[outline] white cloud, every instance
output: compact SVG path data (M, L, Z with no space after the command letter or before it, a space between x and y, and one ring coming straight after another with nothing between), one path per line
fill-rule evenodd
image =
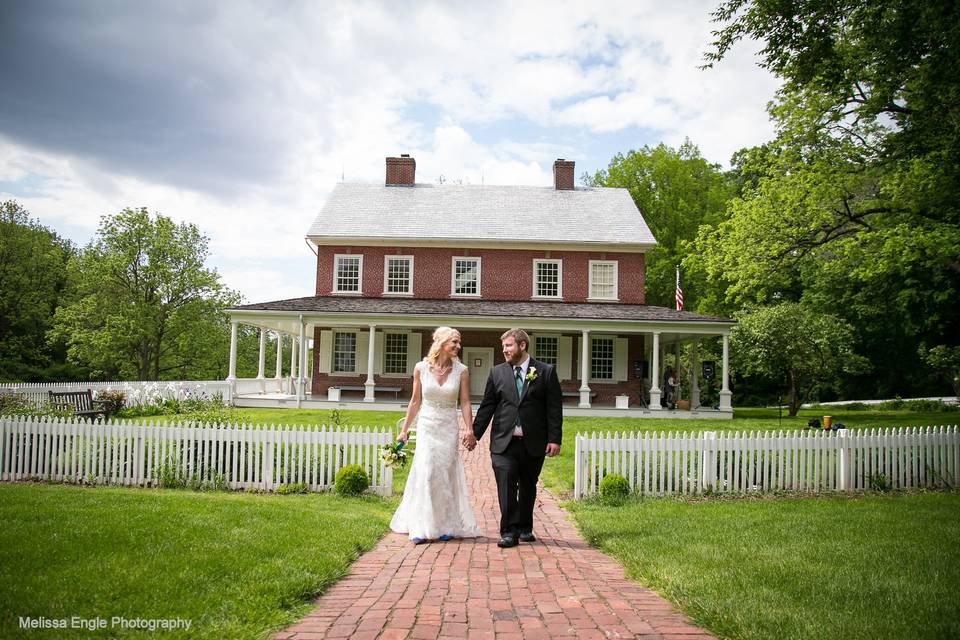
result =
M312 291L312 266L300 267L304 235L331 188L338 180L383 181L385 156L409 152L417 158L419 181L458 180L474 184L551 184L553 158L577 159L579 170L595 170L583 158L608 152L610 136L624 133L622 152L648 142L676 145L688 136L711 161L726 162L734 150L768 140L772 131L763 109L777 84L755 66L751 50L740 46L713 71L696 69L711 38L706 3L569 2L397 3L345 0L332 2L124 5L106 16L93 5L67 3L55 11L38 4L16 24L28 35L46 34L50 41L10 38L0 46L0 71L11 73L25 104L44 104L45 109L18 110L0 101L0 186L49 226L64 225L81 244L92 236L101 215L140 205L195 224L211 237L214 265L251 300L278 298L275 292ZM604 150L593 149L592 138L606 139Z

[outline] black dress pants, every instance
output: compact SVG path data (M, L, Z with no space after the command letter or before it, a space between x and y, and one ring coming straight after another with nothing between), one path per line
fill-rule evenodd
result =
M493 469L497 485L499 506L501 511L500 530L501 536L508 534L519 535L520 533L533 531L533 512L536 500L536 486L545 458L545 454L538 456L530 455L525 449L522 439L514 436L504 453L491 453Z

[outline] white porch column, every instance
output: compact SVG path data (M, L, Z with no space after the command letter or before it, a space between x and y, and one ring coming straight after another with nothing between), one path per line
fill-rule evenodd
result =
M376 325L370 323L369 328L369 335L367 367L367 378L365 382L365 393L364 402L375 402L375 396L374 364L375 358L375 333Z
M296 393L298 400L298 408L300 401L304 396L304 377L303 373L304 365L304 352L306 351L305 332L305 326L302 314L299 318L299 344L298 357L299 365L297 375Z
M275 374L274 378L279 381L282 377L282 357L283 335L279 331L275 332L277 343L276 357L275 368ZM282 390L278 386L278 392Z
M582 345L580 361L581 367L581 385L579 389L580 395L579 408L591 408L590 395L591 390L588 385L590 369L590 353L589 330L582 330Z
M690 405L691 411L700 407L700 392L698 378L698 370L699 366L698 357L698 339L694 338L691 347L691 378Z
M265 365L266 331L263 327L259 327L259 343L258 366L258 371L257 380L259 381L260 393L264 393L265 389Z
M237 342L238 330L238 324L235 320L231 322L231 331L230 348L229 367L227 381L234 383L236 379Z
M680 364L681 345L678 337L674 350L674 362L675 378L677 382L677 387L675 391L674 405L681 397L681 389Z
M732 411L732 407L731 398L732 394L729 389L729 334L725 333L722 337L723 338L722 375L722 387L720 393L720 398L719 409L722 411Z
M298 357L298 341L297 336L291 335L291 342L290 367L290 376L289 393L293 394L295 391L295 380L297 376L298 366L297 367Z
M658 411L662 409L660 404L661 396L661 390L659 386L660 374L659 370L660 366L660 332L653 332L653 342L651 352L651 356L652 362L651 367L650 410Z

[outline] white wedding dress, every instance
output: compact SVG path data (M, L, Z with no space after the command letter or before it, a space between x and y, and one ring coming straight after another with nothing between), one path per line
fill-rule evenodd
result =
M400 533L407 533L409 538L434 539L447 535L454 537L476 537L481 535L469 502L463 465L459 455L458 403L461 373L468 367L459 362L453 363L453 370L441 386L431 373L428 364L422 361L416 365L414 376L418 375L421 383L422 401L416 425L416 447L401 503L391 521L391 530Z

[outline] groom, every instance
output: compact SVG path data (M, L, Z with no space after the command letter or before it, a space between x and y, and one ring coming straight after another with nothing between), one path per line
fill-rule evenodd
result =
M506 362L494 367L489 374L484 395L475 417L472 432L464 436L463 443L469 450L473 449L493 419L490 448L501 514L499 547L515 547L519 541L532 542L536 540L533 531L533 513L536 497L536 485L546 456L556 456L560 451L562 435L562 393L555 367L535 360L527 354L530 342L528 334L520 329L510 329L501 336L502 349Z

